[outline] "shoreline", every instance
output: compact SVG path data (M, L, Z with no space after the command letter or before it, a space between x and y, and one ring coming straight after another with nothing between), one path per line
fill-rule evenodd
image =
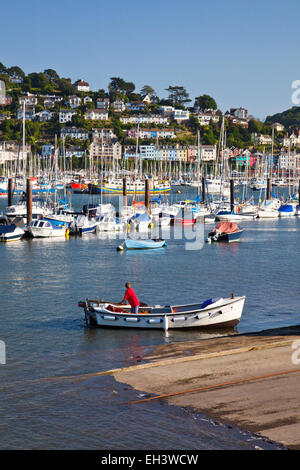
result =
M300 364L293 363L292 359L297 351L293 346L299 341L297 348L300 349L300 325L286 327L195 341L156 346L152 352L142 359L147 362L134 366L108 371L104 374L114 375L115 380L147 394L145 398L129 402L133 406L153 400L167 400L170 404L191 409L228 425L233 425L244 431L252 433L259 437L292 450L300 450L300 398L297 393L299 385Z

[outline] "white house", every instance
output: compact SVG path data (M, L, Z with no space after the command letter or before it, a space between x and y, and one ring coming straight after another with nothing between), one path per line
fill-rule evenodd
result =
M120 121L124 124L150 124L163 125L167 125L169 124L169 120L168 118L161 115L133 115L129 116L124 116L120 118Z
M65 109L61 109L59 113L59 121L60 123L64 123L72 121L72 117L77 114L75 110Z
M22 146L20 143L13 141L0 141L0 164L3 164L7 161L13 161L18 159L23 158L23 151ZM31 153L31 148L30 144L26 143L25 142L24 153L24 158L27 158L27 155Z
M165 116L171 116L169 117L173 116L175 109L173 106L160 106L159 111Z
M55 113L45 109L36 114L36 116L38 116L39 121L42 122L46 122L51 120Z
M244 108L240 107L241 108L231 108L230 111L230 115L238 118L247 120L248 116L248 110Z
M285 126L283 124L279 123L275 122L277 123L273 123L271 127L278 132L283 132L285 130Z
M29 95L20 96L19 99L19 104L22 105L25 103L25 106L36 106L38 103L38 99L36 95L28 94Z
M31 106L26 106L25 109L25 120L32 120L35 116L35 107ZM23 119L23 107L22 107L18 109L17 114L17 119Z
M75 95L69 97L69 103L71 107L72 108L76 108L80 106L81 104L81 98Z
M141 159L150 160L155 160L159 158L159 155L158 150L155 145L141 145L139 149L140 150L139 154Z
M85 129L75 128L77 127L73 126L71 127L66 127L62 129L61 130L61 137L69 137L72 139L77 139L84 140L88 139L89 135L87 130Z
M188 110L175 109L173 113L173 119L177 121L178 122L182 121L190 119L189 118L189 114L190 114Z
M83 103L86 104L94 101L92 99L90 96L85 96L83 99Z
M89 109L91 110L87 110L85 114L85 119L90 120L108 120L108 111L104 109Z
M70 157L76 156L78 158L82 158L84 155L84 150L76 148L77 147L71 147L67 149L66 148L65 154L67 158L72 158Z
M115 134L112 128L93 128L92 131L92 135L93 139L95 138L112 139L116 139L117 136Z
M201 145L200 148L200 157L202 161L215 161L216 159L217 154L216 145Z
M79 79L74 83L74 87L78 90L76 91L89 92L90 90L90 88L89 83L81 79Z
M200 112L200 113L196 115L197 119L199 120L199 124L202 126L206 126L209 125L210 121L215 122L215 123L219 122L220 117L216 114L211 112Z
M123 112L126 108L126 107L123 101L121 100L117 100L112 103L112 106L115 112Z
M272 144L272 137L268 135L265 135L254 133L251 134L251 139L254 144L259 145L267 145Z

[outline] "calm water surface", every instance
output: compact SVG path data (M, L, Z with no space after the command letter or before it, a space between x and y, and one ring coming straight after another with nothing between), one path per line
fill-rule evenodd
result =
M240 222L245 229L243 241L234 245L205 244L202 250L188 251L184 249L184 240L170 240L165 250L118 253L116 249L119 239L104 239L94 235L66 240L32 240L9 244L0 244L0 287L1 291L0 328L0 339L6 342L8 364L0 366L1 390L0 417L0 448L5 449L250 449L255 447L270 448L276 447L238 429L215 424L203 415L162 403L147 403L136 407L123 404L127 401L143 394L123 384L116 383L112 377L95 377L79 380L78 375L136 364L156 345L178 341L195 341L208 336L200 332L168 332L127 330L89 329L85 327L82 310L76 306L79 299L100 297L119 301L123 298L125 282L130 280L141 300L153 304L196 302L213 296L246 295L246 302L242 318L236 332L258 331L262 329L299 324L299 270L300 262L299 245L300 219L295 217L287 220ZM75 207L87 202L84 196L75 196L73 202ZM4 209L6 201L1 200L0 211ZM205 226L206 234L211 226Z

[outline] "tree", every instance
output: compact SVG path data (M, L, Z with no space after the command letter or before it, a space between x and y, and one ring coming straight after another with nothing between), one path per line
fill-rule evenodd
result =
M206 109L211 109L215 110L217 109L217 105L215 99L210 96L206 94L200 96L195 98L195 106L198 106L202 111Z
M43 73L31 73L27 75L30 80L32 88L37 88L41 90L42 92L46 92L50 90L49 89L50 82L47 76Z
M166 90L169 94L168 100L172 102L175 105L183 105L186 103L191 101L191 99L189 99L189 95L183 86L169 86Z
M71 95L75 93L75 89L74 86L73 86L70 78L60 78L57 82L56 84L58 89L60 90L62 94L66 96Z
M110 80L111 80L109 85L108 88L112 99L114 99L119 96L123 94L128 97L134 92L135 88L135 86L133 82L127 82L123 79L119 77L111 77Z
M6 69L8 70L6 70L10 77L19 77L24 79L25 78L25 74L23 70L19 67L18 66L15 66L11 67Z
M156 96L156 92L152 87L148 85L144 85L142 89L141 88L141 93L142 97L144 97L148 95L150 97L154 97Z
M6 73L7 70L3 63L0 62L0 74L2 74Z
M200 125L199 121L195 116L191 115L188 124L188 126L193 134L196 134L199 129L200 129Z
M53 84L56 84L60 78L56 71L52 69L45 69L43 73Z

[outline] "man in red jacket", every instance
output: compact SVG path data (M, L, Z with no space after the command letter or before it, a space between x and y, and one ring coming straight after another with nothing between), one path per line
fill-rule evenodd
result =
M126 303L127 300L130 305L131 307L131 313L138 313L138 310L140 303L134 291L131 287L131 283L129 282L128 282L125 284L126 290L123 300L119 303L122 304Z

